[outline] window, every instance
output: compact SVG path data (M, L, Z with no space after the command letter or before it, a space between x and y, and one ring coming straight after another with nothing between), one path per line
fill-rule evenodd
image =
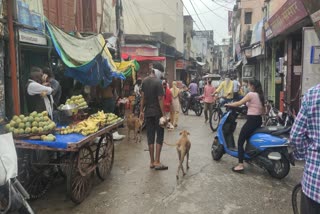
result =
M245 24L251 24L252 22L252 12L245 12L245 18L244 16L245 20Z

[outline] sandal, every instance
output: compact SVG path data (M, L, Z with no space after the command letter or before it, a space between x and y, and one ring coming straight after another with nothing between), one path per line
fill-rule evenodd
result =
M157 165L153 168L156 170L168 170L168 166L166 166L162 164L158 165Z
M232 168L232 171L238 173L243 173L244 171L244 169L236 170L236 168L235 170L236 166Z

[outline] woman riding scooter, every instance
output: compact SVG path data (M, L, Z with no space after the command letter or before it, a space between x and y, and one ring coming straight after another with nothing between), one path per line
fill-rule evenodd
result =
M243 126L240 133L238 141L238 152L239 164L231 169L235 172L244 172L244 149L243 147L245 142L251 135L254 131L262 125L262 116L261 116L264 112L264 97L261 84L259 80L250 80L248 86L250 92L243 98L239 101L233 103L225 104L226 107L237 107L246 104L248 108L247 119L246 123Z

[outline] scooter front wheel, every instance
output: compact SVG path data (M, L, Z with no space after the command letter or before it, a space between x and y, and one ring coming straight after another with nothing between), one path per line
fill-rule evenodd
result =
M211 153L213 160L217 161L221 159L224 153L225 153L224 148L219 142L218 138L215 138L212 144L211 151Z
M273 164L273 168L268 170L267 170L270 175L275 178L280 179L281 179L287 176L290 170L290 163L288 159L286 158L284 154L281 154L281 159L279 160L272 160Z

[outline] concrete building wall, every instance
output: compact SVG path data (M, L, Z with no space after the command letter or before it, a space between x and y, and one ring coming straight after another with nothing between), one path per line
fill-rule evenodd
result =
M171 46L175 47L178 51L183 52L183 3L179 0L165 0L161 1L139 0L131 1L133 0L122 0L123 4L124 30L124 34L133 34L150 35L154 32L163 32L168 34L168 38L172 38L172 42L168 42Z
M264 0L255 0L249 1L245 0L241 0L238 4L239 8L241 11L240 21L241 29L241 41L244 41L245 34L247 31L248 30L252 30L255 24L261 20L264 16L262 9L264 5ZM251 24L245 24L245 13L247 12L252 12L252 20ZM273 1L277 1L279 0L275 0Z
M285 4L287 0L271 0L268 4L269 17L271 17Z

